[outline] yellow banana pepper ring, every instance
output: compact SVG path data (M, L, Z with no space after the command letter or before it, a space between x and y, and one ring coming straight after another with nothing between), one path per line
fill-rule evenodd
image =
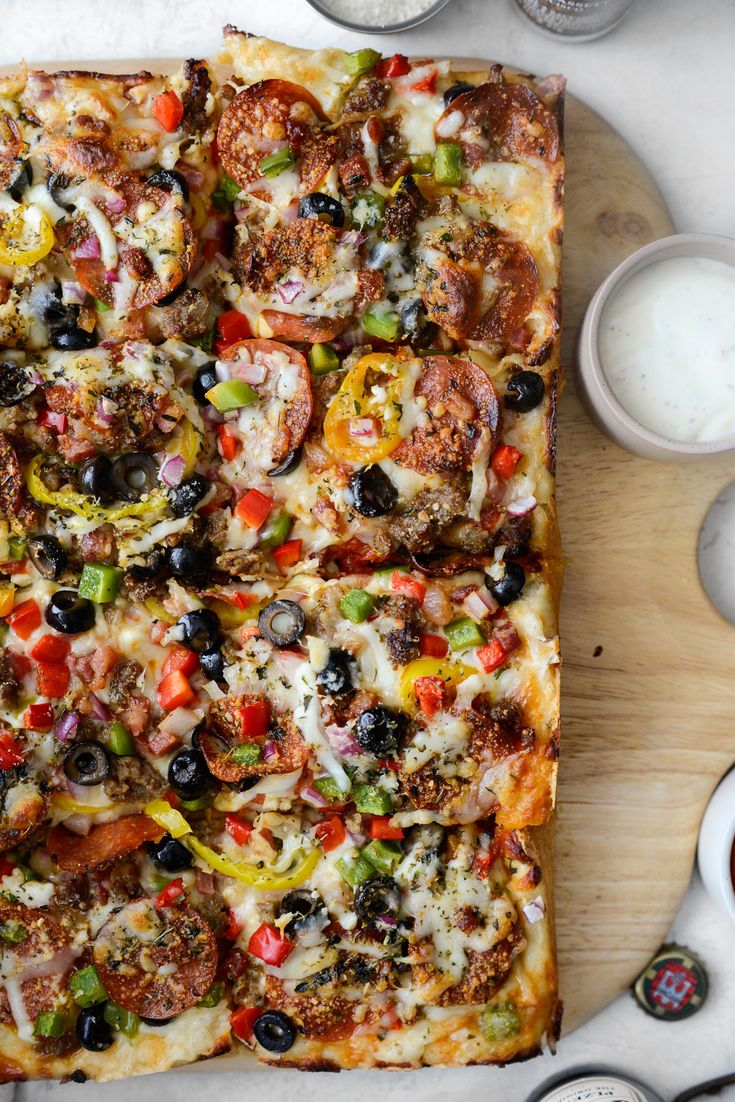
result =
M76 514L86 519L113 522L122 518L144 516L165 503L163 492L156 490L150 493L145 500L111 508L107 508L96 503L84 494L74 491L54 491L47 488L39 475L45 461L45 456L39 452L26 467L25 477L27 488L35 500Z
M388 456L401 442L399 427L402 410L400 400L401 376L407 364L388 354L372 353L363 357L345 377L327 412L324 421L324 436L328 447L336 456L358 463L374 462ZM375 437L362 440L354 432L356 422L368 419L374 422ZM374 387L385 392L384 396L373 393Z
M52 223L43 210L35 205L19 207L4 217L0 225L0 264L22 267L31 266L46 256L54 246L55 240Z
M172 454L180 454L185 462L184 476L189 477L193 472L197 459L201 443L201 436L188 419L184 419L181 425L181 436L176 447L171 446L168 450Z
M244 862L234 862L211 848L194 836L186 819L165 800L155 800L144 807L144 812L175 838L183 838L187 847L217 872L231 878L240 880L259 890L284 890L296 887L305 882L318 864L321 855L318 849L313 849L297 867L281 873Z
M60 792L53 795L51 801L53 808L74 814L93 815L100 813L114 810L115 805L111 804L96 806L80 803L74 799L70 794Z
M441 678L447 686L455 687L478 671L463 664L446 659L424 657L409 663L403 670L400 677L399 690L402 708L411 715L415 715L419 709L414 689L414 684L418 678L431 676Z

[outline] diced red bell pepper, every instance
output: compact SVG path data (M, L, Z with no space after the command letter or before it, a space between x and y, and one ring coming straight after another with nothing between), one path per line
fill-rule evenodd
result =
M15 868L15 864L3 855L0 855L0 880L7 876L12 875Z
M441 636L432 634L420 633L420 650L422 656L441 658L445 657L448 653L448 640Z
M148 748L153 755L157 757L166 755L179 746L182 740L175 734L157 729L148 736L147 741Z
M492 463L493 471L498 475L506 479L510 478L513 474L517 465L523 454L520 450L510 445L503 444L498 447L493 454Z
M428 717L432 717L443 708L446 702L446 688L444 680L437 676L424 676L416 679L414 683L414 691L421 710Z
M234 607L245 609L258 602L259 598L256 594L237 591L221 590L217 592L217 598Z
M179 671L187 678L199 669L199 658L195 652L179 644L174 644L170 648L162 669L162 677L167 677L171 672Z
M390 57L381 59L376 65L374 69L375 75L381 79L390 78L394 78L405 75L410 71L411 66L406 56L399 54L395 54Z
M234 813L227 813L225 817L225 829L239 846L245 846L252 832L252 825Z
M432 93L435 91L438 72L435 71L410 86L410 91L413 93L419 92Z
M507 657L507 652L497 640L493 639L489 643L477 650L477 657L485 672L489 673L494 671L504 663Z
M53 706L48 703L42 703L40 704L34 704L29 706L23 716L23 725L25 729L39 731L47 731L51 729L54 723L54 713Z
M302 555L302 539L293 539L285 542L271 552L280 572L284 573L287 568L299 561Z
M67 414L54 412L46 406L39 414L37 418L37 424L59 434L65 433L67 426Z
M419 604L423 603L426 593L426 586L417 579L408 574L398 571L394 571L391 580L391 588L393 592L408 596L416 600Z
M295 947L294 943L284 936L278 928L266 923L262 923L251 936L248 943L248 951L253 955L267 964L278 967L285 961Z
M7 622L19 638L25 641L41 625L41 613L38 605L35 600L29 599L16 606L6 618Z
M218 436L220 449L225 460L230 461L236 457L240 447L240 441L227 425L223 424L218 427Z
M404 838L404 833L403 829L390 823L389 817L374 817L371 822L370 827L370 834L373 839L388 840L399 840Z
M185 675L179 670L175 670L164 677L158 685L157 696L160 707L168 712L180 707L185 707L193 701L195 695Z
M271 710L269 701L264 698L244 705L238 709L241 726L241 737L244 741L265 736L268 731L270 724Z
M68 665L58 662L45 662L41 661L36 664L36 684L38 695L50 698L58 699L64 696L69 686L70 672Z
M237 918L233 909L229 907L227 924L223 930L222 934L227 940L234 941L236 940L243 927Z
M338 816L333 816L328 819L323 820L315 827L315 833L325 853L330 852L339 846L344 842L346 835L344 823Z
M13 560L0 564L0 573L10 576L27 572L28 566L28 560L26 558L19 560Z
M69 641L61 635L47 633L40 637L29 650L29 655L33 660L41 662L61 663L66 661L71 650Z
M168 132L173 132L177 130L183 118L184 110L182 102L174 90L170 90L155 97L152 106L154 116L164 130Z
M0 769L7 770L19 765L23 762L23 754L20 745L10 732L0 732ZM52 723L53 721L53 711L52 713Z
M256 624L247 625L242 628L240 633L241 643L244 643L250 639L260 637L260 630L256 622Z
M236 1037L243 1041L248 1042L252 1041L254 1023L260 1017L263 1012L263 1008L244 1007L240 1007L231 1014L230 1021L232 1030Z
M256 489L251 489L238 501L234 511L235 516L250 528L257 530L264 524L273 507L273 499L264 494Z
M160 892L156 898L155 905L158 910L180 905L186 900L183 881L181 877L177 877L166 885Z
M220 337L215 346L217 352L223 351L230 346L238 341L251 338L252 332L246 316L237 310L233 309L222 313L217 319L217 327Z

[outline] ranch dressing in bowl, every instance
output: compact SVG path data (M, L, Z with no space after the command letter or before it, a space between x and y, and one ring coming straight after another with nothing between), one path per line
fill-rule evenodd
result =
M735 435L735 267L720 260L691 255L667 257L645 265L614 289L604 307L599 321L598 346L603 374L615 398L636 421L653 432L677 442L703 444Z

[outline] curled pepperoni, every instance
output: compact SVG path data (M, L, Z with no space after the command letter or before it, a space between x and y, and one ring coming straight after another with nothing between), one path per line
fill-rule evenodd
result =
M255 694L230 694L224 698L211 704L209 716L213 731L199 733L199 744L211 773L226 783L235 784L250 778L291 772L302 767L306 760L307 752L301 733L291 719L283 714L273 718L267 735L259 738L247 738L247 742L257 742L263 749L261 760L251 765L238 764L232 757L233 748L243 740L241 710L249 705L262 701L262 696Z
M47 846L52 859L64 871L80 872L109 863L138 849L145 841L159 841L164 832L153 820L143 814L122 817L114 821L93 826L87 835L75 835L60 825L53 828L49 834Z
M276 341L261 339L252 339L238 342L230 347L222 356L222 361L229 362L241 360L245 354L255 365L265 367L266 373L263 382L253 385L264 403L261 411L264 415L260 431L265 431L267 425L275 430L272 458L274 466L279 464L302 443L310 424L313 406L309 371L307 362L302 354L289 346ZM284 380L284 355L288 360L289 367L295 369L295 377L291 380Z
M20 166L20 157L24 144L19 130L13 118L5 112L0 112L0 190L6 190L12 183Z
M455 98L436 123L435 131L439 140L447 137L448 117L454 113L463 115L463 121L458 123L458 131L461 142L474 146L481 144L486 151L486 159L497 161L521 161L536 158L549 162L555 161L559 151L559 126L553 114L532 90L523 84L502 82L487 82Z
M217 947L213 932L206 920L189 905L171 907L159 912L149 898L126 904L118 913L112 915L98 933L93 947L94 961L103 984L110 997L122 1007L143 1017L164 1020L179 1014L193 1006L205 995L214 981L217 963Z
M322 343L332 340L342 332L347 323L348 319L343 317L324 317L290 314L280 311L264 310L263 317L275 335L289 340Z
M268 182L264 177L260 166L263 159L278 150L288 148L297 160L300 171L300 182L297 192L301 194L314 190L326 174L336 157L337 138L323 131L325 115L317 99L305 88L282 79L268 79L251 85L239 93L224 111L217 130L217 143L223 169L244 189L260 178L264 178L262 197L269 198ZM252 193L258 195L259 191L249 188Z
M488 564L489 556L480 554L469 554L451 555L442 559L431 557L427 560L422 556L411 554L410 559L414 568L424 575L431 577L452 577L469 570L482 569Z
M95 237L93 227L84 214L56 228L61 244L82 286L94 297L122 313L154 304L171 293L185 280L193 265L196 253L196 237L184 210L181 197L127 177L94 203L109 221L114 233L118 252L118 266L108 271L102 258L82 255L89 250L88 242Z
M539 275L533 256L524 244L507 236L486 221L457 219L424 238L419 255L418 286L429 320L442 327L454 340L501 341L517 341L521 329L533 306L539 291Z
M0 853L13 848L35 831L45 820L48 803L47 798L36 786L22 780L14 782L12 770L7 770L0 779Z
M41 908L30 909L20 904L6 905L0 906L0 932L7 928L11 937L0 937L4 977L18 979L26 1016L33 1022L40 1013L57 1009L65 986L66 977L72 966L73 955L68 951L70 939L53 916ZM10 1025L14 1020L5 989L0 986L0 1021ZM54 967L48 967L53 960ZM35 970L39 975L33 976Z
M283 1010L295 1020L305 1037L323 1042L331 1042L345 1039L352 1034L356 1026L355 1015L360 1005L357 1001L333 994L325 994L323 989L318 992L304 993L292 993L282 981L272 976L266 976L266 996L271 1005Z
M489 445L497 428L499 413L498 397L493 385L483 370L471 361L454 357L430 356L424 362L424 369L415 386L415 396L426 398L426 417L391 455L395 462L425 474L471 469L477 446L484 437Z

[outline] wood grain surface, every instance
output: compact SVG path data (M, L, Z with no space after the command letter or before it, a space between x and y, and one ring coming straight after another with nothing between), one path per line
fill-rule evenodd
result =
M710 793L735 756L735 629L712 609L700 585L696 561L697 532L711 501L735 475L732 460L725 456L670 466L630 456L600 434L583 413L573 388L572 371L575 336L587 303L602 279L633 250L674 230L664 199L638 156L603 118L570 94L566 114L566 225L563 260L565 385L559 416L558 507L567 566L562 607L563 674L562 699L563 724L556 868L559 957L567 1034L627 988L664 938L690 878L699 822ZM93 68L108 72L173 71L180 62L169 58L64 63L64 68ZM217 1068L255 1067L253 1061L240 1052L217 1060ZM457 60L457 69L483 68L488 62Z

